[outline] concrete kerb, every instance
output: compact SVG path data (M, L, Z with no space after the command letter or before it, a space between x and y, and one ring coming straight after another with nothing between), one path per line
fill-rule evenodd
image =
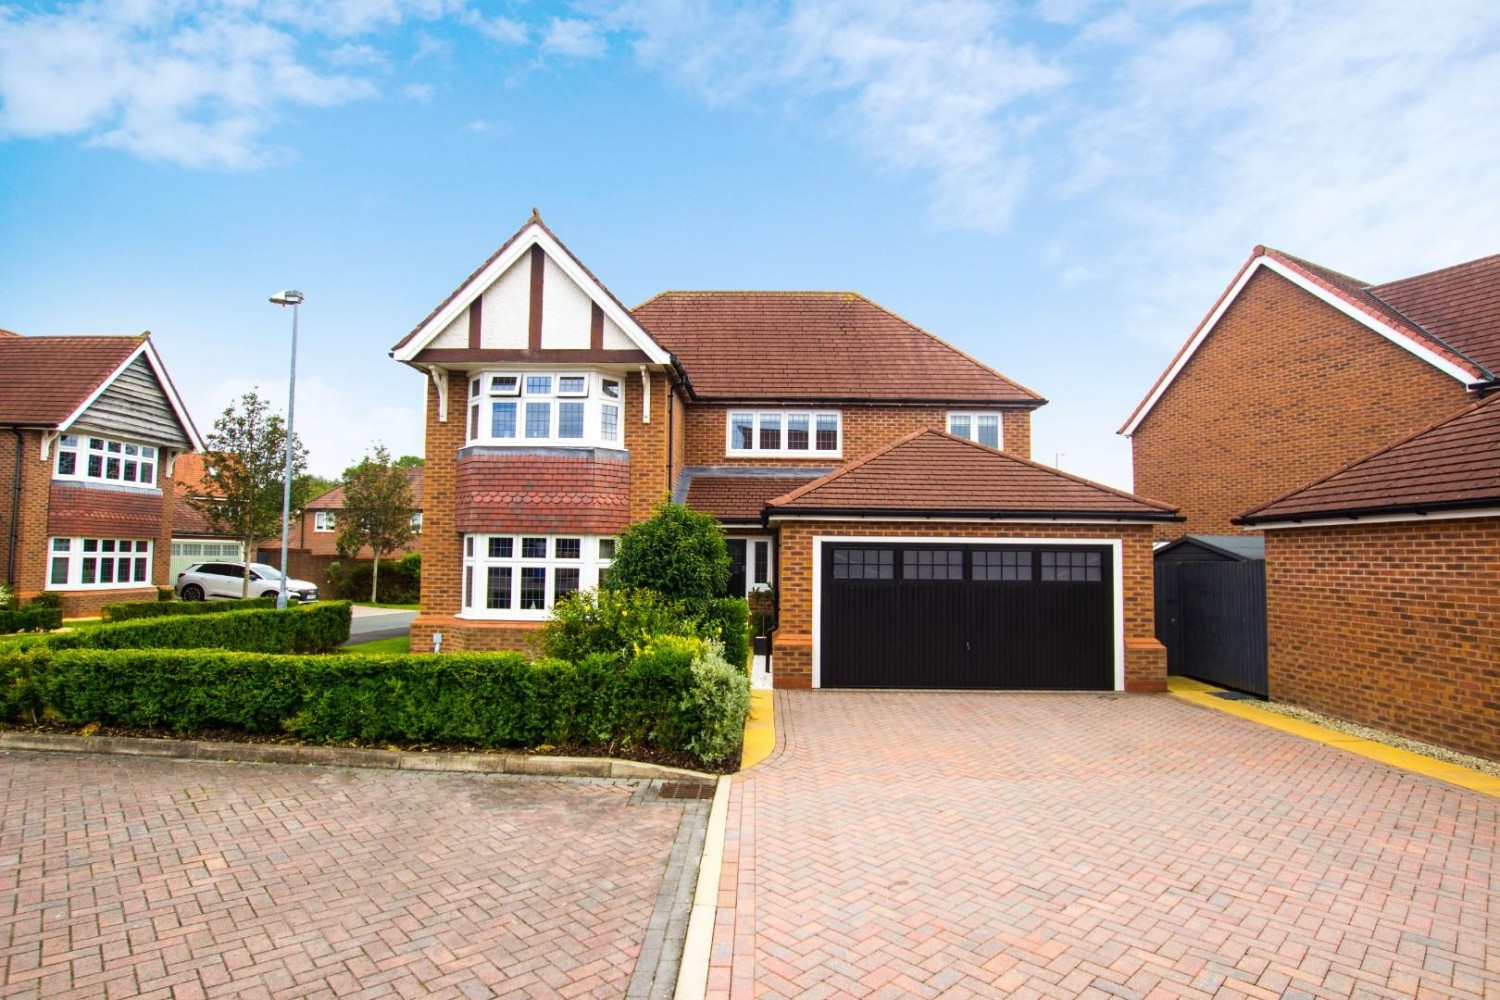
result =
M719 777L709 817L675 992L673 1000L702 1000L706 993L724 850L728 807L732 779L728 774Z
M1484 794L1500 798L1500 779L1462 766L1338 731L1256 707L1253 702L1229 700L1217 697L1223 689L1190 678L1174 676L1169 678L1169 692L1175 697L1199 706L1228 714L1300 737L1353 753L1394 767Z
M360 748L70 735L8 730L0 733L0 750L17 750L107 754L231 762L317 765L438 772L457 772L566 777L711 781L717 776L701 772L642 762L606 758L533 756L514 753L422 752Z

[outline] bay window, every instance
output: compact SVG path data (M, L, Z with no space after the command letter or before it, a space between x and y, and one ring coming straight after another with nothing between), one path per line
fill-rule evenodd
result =
M151 585L153 541L146 539L107 539L72 537L50 539L50 557L47 590L104 589Z
M54 479L116 483L135 486L155 487L158 452L155 446L89 435L64 434L57 439Z
M591 536L568 536L510 534L502 535L466 535L464 539L463 593L461 617L476 618L543 619L558 600L575 591L597 587L603 571L607 569L614 556L614 539Z
M623 403L623 378L599 372L566 371L515 373L480 372L469 376L468 445L554 445L621 448L621 407Z

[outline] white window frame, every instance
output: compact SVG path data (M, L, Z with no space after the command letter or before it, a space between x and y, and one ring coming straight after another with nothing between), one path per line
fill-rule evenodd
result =
M948 433L982 444L986 444L979 438L978 424L979 418L993 418L996 422L997 435L995 449L1001 451L1004 447L1004 429L1003 416L1000 412L980 411L952 411L947 414L945 427ZM968 433L961 433L953 428L955 419L968 419Z
M597 588L603 571L611 565L613 560L601 557L600 542L615 542L614 536L603 536L514 532L464 535L463 544L463 567L460 592L461 608L457 617L464 619L534 621L549 618L556 599L557 573L559 569L579 569L578 590ZM490 568L511 568L509 608L488 608L488 581ZM544 608L520 608L523 569L542 570L544 574ZM546 539L545 557L528 557L523 555L525 539ZM556 554L559 540L578 541L580 554L578 558L559 558ZM489 556L491 539L509 539L511 555L507 556Z
M314 512L314 532L329 533L336 530L337 511L318 510Z
M745 536L735 535L725 541L743 541L746 547L745 560L745 593L730 596L748 596L757 591L770 590L775 579L774 572L776 555L772 537L768 535ZM757 553L757 546L765 546L764 560Z
M588 369L516 371L485 370L470 373L466 438L466 446L535 447L566 447L624 449L625 378L621 375ZM529 402L549 405L548 431L545 436L527 437L527 406ZM514 432L512 436L496 436L492 434L494 405L508 402L515 407ZM578 404L583 407L582 435L574 437L561 437L562 406ZM583 378L583 391L561 390L561 379ZM546 393L532 390L527 381L541 378L550 379ZM516 378L515 390L495 389L495 381L500 378ZM614 388L615 396L605 394L606 382ZM606 421L607 410L613 416L613 421ZM606 432L612 426L612 436Z
M55 445L56 455L53 460L53 480L107 484L156 489L162 458L162 448L140 442L91 434L62 434ZM73 459L74 471L69 473L60 472L66 455ZM99 458L100 471L98 475L90 474L90 457ZM108 476L111 461L118 475ZM149 480L143 475L146 468L151 470ZM125 474L127 469L134 474L129 479Z
M154 557L154 539L135 539L68 537L53 537L48 540L46 590L64 591L85 590L119 590L149 588L153 586ZM63 564L65 580L60 582L55 579L59 563ZM101 580L106 560L109 564L110 581ZM129 579L119 580L119 572L123 564L128 571ZM85 577L92 575L93 580L85 583ZM122 550L125 545L130 545L129 553Z
M726 455L733 457L748 456L767 456L823 458L841 458L843 442L842 411L829 409L790 409L756 410L744 408L729 410L726 415L725 432ZM793 417L805 417L808 421L808 447L804 449L791 449L788 444L788 420ZM817 449L818 418L834 418L837 443L833 449ZM752 435L751 448L738 447L735 438L736 419L750 417ZM762 447L762 431L769 418L778 421L780 446L775 448Z
M423 522L423 511L417 511L412 513L409 522L413 533L417 535L421 534Z

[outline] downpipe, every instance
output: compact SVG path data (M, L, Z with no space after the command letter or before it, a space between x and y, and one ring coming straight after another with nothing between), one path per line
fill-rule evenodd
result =
M16 554L19 542L19 520L22 489L22 463L24 451L24 437L20 428L12 425L11 430L15 438L15 460L12 503L6 571L6 582L14 589L16 584L15 573Z

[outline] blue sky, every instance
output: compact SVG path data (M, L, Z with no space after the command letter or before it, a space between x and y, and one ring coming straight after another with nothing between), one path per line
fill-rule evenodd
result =
M1500 251L1500 5L1487 0L1333 3L1097 2L1093 0L721 3L674 0L484 3L459 0L223 0L205 3L123 1L0 6L0 326L27 334L151 332L201 429L247 387L284 402L290 315L265 301L278 288L304 290L297 419L314 471L334 475L379 440L397 454L421 450L421 377L387 358L388 349L525 220L532 208L629 305L667 288L826 288L859 290L1050 398L1034 420L1034 456L1114 485L1130 485L1129 444L1114 432L1258 242L1379 282Z

